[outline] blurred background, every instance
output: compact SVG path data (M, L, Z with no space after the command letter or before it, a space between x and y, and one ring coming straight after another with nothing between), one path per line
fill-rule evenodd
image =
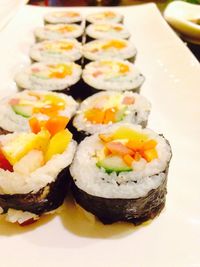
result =
M34 5L45 6L63 6L67 7L68 6L124 6L141 4L151 2L155 2L160 10L162 13L168 4L174 0L166 0L168 1L163 0L147 1L149 0L144 1L140 0L31 0L27 3ZM189 42L187 44L189 48L193 53L200 62L200 45L195 43L196 44ZM182 1L187 2L199 5L200 4L200 0L184 0Z
M133 0L30 0L29 3L29 4L45 6L99 6L115 6L120 5L124 6L129 5L139 4L147 2L156 2L161 11L162 10L166 7L166 5L171 2L173 1L171 0L166 1L164 0L151 1ZM187 0L184 2L191 2L189 3L199 4L200 2L200 0Z

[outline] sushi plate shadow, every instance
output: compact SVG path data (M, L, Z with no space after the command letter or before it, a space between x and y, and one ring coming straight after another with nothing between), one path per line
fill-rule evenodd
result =
M3 214L0 218L0 236L8 236L21 235L21 234L33 231L42 226L48 223L53 220L56 215L57 214L50 214L43 216L37 221L36 222L26 226L20 226L19 224L15 223L15 224L8 222L5 220L5 216Z
M60 214L60 218L63 224L67 231L71 232L71 233L80 237L84 237L104 239L119 239L130 234L132 234L137 231L146 226L147 227L151 222L151 220L139 226L135 226L130 223L121 222L108 225L105 225L98 220L95 216L90 213L86 211L77 204L76 204L71 195L66 200L62 207L62 211Z

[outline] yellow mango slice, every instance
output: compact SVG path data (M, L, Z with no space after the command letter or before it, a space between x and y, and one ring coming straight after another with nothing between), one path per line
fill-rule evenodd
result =
M48 131L44 130L37 134L37 135L33 133L23 133L18 136L14 139L6 144L1 148L2 152L6 158L10 163L12 165L16 164L16 163L30 151L34 149L43 151L43 153L46 149L50 138L50 135Z
M62 154L66 149L68 145L72 139L72 134L66 129L59 132L52 137L49 143L49 145L45 154L45 162L46 162L51 159L54 155L58 154Z
M145 134L140 133L132 129L127 127L122 126L118 128L112 135L113 139L127 139L131 141L134 141L136 143L142 143L148 139L148 136Z

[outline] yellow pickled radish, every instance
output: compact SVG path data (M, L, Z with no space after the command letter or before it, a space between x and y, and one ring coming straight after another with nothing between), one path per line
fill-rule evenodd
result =
M66 129L55 134L51 139L49 143L49 145L45 154L45 162L49 161L54 155L58 154L62 154L66 149L68 145L72 139L72 135L71 132Z
M66 104L65 100L62 98L56 95L52 94L48 94L44 96L44 102L47 102L49 104L59 106L64 108Z
M34 149L44 152L46 151L50 138L50 134L47 130L43 130L37 134L31 133L23 133L19 135L11 141L10 141L1 148L2 152L6 158L10 163L12 165L16 164L16 163L30 151Z

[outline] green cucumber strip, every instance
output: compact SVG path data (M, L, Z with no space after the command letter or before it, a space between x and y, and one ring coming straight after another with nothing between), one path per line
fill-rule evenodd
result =
M115 116L116 122L118 122L122 120L123 120L126 115L125 114L126 109L127 111L127 107L125 107L123 108L117 112Z
M12 108L15 113L22 116L26 118L28 118L32 116L32 107L30 106L17 105L13 105Z
M125 164L125 163L122 158L121 158L117 156L109 156L101 160L99 160L96 164L96 166L100 168L104 168L107 173L109 173L116 172L116 173L132 171L132 168Z

